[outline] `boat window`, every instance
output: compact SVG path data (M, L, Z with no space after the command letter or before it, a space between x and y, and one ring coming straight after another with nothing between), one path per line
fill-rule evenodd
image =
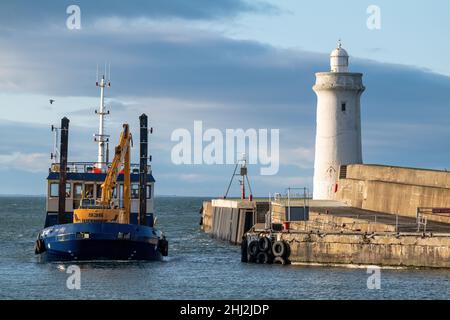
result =
M101 186L101 184L97 184L97 188L96 190L97 196L95 197L100 198L101 198L102 191Z
M82 194L83 187L81 183L77 183L75 184L74 185L74 198L79 198L77 199L81 198Z
M123 184L119 184L119 199L123 199L124 191L124 186Z
M124 191L124 186L125 185L121 184L119 186L119 208L124 208L124 203L123 199Z
M66 185L66 197L69 198L71 197L71 185L72 184L68 183Z
M94 184L85 184L84 193L84 198L91 199L94 197Z
M139 184L132 184L131 187L131 198L134 199L139 199Z
M151 185L147 185L147 190L146 194L147 193L146 197L147 199L151 199L152 190L151 189Z
M58 197L59 195L59 184L57 183L51 183L50 186L50 197Z
M79 208L80 206L80 200L82 196L83 187L82 183L74 183L73 190L73 208Z

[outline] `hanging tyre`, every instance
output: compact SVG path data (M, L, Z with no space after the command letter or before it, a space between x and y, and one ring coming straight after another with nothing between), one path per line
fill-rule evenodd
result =
M248 249L249 255L255 258L256 258L257 254L258 256L259 250L259 244L257 240L252 240L254 241L251 241L248 247Z
M257 263L262 264L266 264L270 263L270 258L268 253L266 252L260 252L257 254L256 261Z
M286 265L287 263L285 259L282 257L278 256L274 258L273 263L273 264Z
M247 256L247 262L250 263L255 263L256 261L256 257L253 256L248 253Z
M271 241L268 237L261 237L258 242L259 246L259 250L263 252L268 252L270 250L272 246Z
M272 251L274 256L277 257L281 257L285 258L288 256L289 252L288 245L286 242L282 241L276 241L272 246Z
M36 239L35 248L35 254L40 254L42 253L46 250L44 241L42 239L38 239L37 241Z
M168 256L168 241L164 238L163 238L159 240L158 245L160 252L162 256Z

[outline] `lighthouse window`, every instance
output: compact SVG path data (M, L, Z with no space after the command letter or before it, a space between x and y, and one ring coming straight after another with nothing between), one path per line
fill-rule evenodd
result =
M131 187L131 198L134 199L139 199L139 184L132 184Z
M51 183L50 186L50 197L58 197L59 195L59 184L57 183Z
M341 108L342 112L345 112L346 110L346 103L344 102L345 103L341 103Z

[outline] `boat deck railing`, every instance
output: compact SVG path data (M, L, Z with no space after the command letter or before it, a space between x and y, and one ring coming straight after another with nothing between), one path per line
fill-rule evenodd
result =
M98 168L98 162L67 162L67 172L76 173L106 173L107 170ZM49 173L56 173L60 172L60 163L53 163L49 169ZM131 164L131 174L139 174L139 170L140 168L139 164ZM106 165L102 166L108 168L111 166L111 163L104 163ZM151 167L149 164L147 172L150 174L151 172Z

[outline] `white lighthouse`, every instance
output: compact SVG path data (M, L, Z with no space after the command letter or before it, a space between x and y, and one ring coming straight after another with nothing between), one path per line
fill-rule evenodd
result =
M319 200L332 200L338 187L337 182L341 165L362 163L361 127L360 106L360 97L364 90L361 73L352 73L348 72L349 56L339 43L338 47L330 55L331 72L321 72L316 74L316 83L313 88L317 96L317 120L315 154L314 175L314 187L313 198Z

